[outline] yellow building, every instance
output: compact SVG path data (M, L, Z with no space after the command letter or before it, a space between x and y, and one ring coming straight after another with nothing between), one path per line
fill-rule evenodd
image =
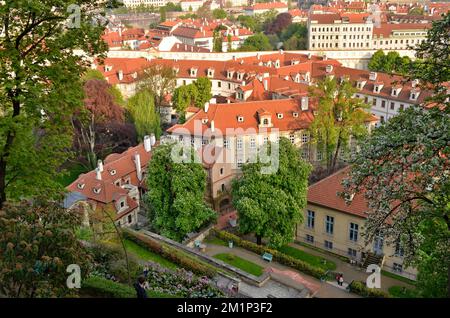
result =
M347 204L337 193L344 191L341 182L349 172L349 166L316 183L308 188L308 201L304 216L304 222L297 229L297 240L349 258L366 268L369 264L378 263L383 269L411 279L416 279L417 269L404 266L403 251L400 245L390 246L385 243L381 235L377 236L374 241L366 245L363 235L364 227L367 216L366 212L368 208L367 203L362 194L357 194L350 198L351 203Z

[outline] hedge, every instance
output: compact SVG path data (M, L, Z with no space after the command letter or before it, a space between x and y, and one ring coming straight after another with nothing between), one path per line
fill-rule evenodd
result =
M123 236L128 239L134 242L142 247L150 250L160 255L166 259L178 265L191 271L196 274L201 275L207 276L211 278L217 274L217 271L213 268L195 259L189 257L184 253L170 246L161 243L145 235L139 233L133 232L127 229L122 229Z
M364 282L360 281L352 281L349 287L350 292L360 295L364 297L373 298L389 298L390 296L389 294L385 292L378 289L368 288Z
M137 296L136 292L134 288L127 285L115 282L101 277L95 276L91 276L83 281L82 286L82 293L90 295L88 296L107 298L136 298ZM148 296L152 298L165 298L176 297L171 295L167 294L160 293L153 291L147 291Z
M225 231L221 231L213 228L213 231L218 238L227 241L232 241L236 245L260 255L265 253L269 253L273 255L273 260L274 260L282 264L300 271L304 273L317 278L320 279L324 277L326 273L325 269L317 268L301 260L295 258L273 249L244 240L235 235Z

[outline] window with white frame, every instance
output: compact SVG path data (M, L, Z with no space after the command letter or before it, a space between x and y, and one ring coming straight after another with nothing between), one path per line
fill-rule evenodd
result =
M229 149L229 142L228 138L224 138L223 141L223 146L225 149Z
M302 133L302 143L307 143L309 141L309 137L308 133Z
M242 167L243 163L243 159L242 158L238 158L237 161L237 167L240 168Z
M239 151L240 150L243 148L243 142L242 138L237 138L236 143L236 147Z
M295 143L295 135L294 134L290 134L289 137L290 142L293 144Z
M333 234L334 228L334 217L330 216L326 216L326 220L325 224L326 228L326 233L331 234Z
M324 245L326 249L331 249L329 250L333 249L333 243L330 241L325 240L324 243Z
M401 273L403 271L403 267L402 264L394 263L393 264L393 269L396 273L397 272Z
M251 149L255 149L256 147L256 139L255 137L251 137L250 140L250 147Z
M311 210L307 210L307 227L310 228L314 228L315 216L315 212Z
M355 223L350 223L349 234L349 239L352 241L356 242L358 239L358 233L359 225Z

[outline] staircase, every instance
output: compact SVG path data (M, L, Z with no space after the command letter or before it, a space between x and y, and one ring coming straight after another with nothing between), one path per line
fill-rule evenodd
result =
M384 255L379 255L372 253L368 252L365 259L363 264L363 268L367 269L367 267L371 264L375 264L381 267L382 267L383 263Z

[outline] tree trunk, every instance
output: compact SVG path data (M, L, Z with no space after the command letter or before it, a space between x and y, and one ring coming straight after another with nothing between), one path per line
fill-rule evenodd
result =
M257 240L257 245L262 245L262 236L260 235L255 234L257 235L255 235Z
M338 141L336 147L335 153L333 159L332 157L332 161L329 173L333 172L336 166L338 155L339 157L339 151L341 147L341 131L338 136Z

